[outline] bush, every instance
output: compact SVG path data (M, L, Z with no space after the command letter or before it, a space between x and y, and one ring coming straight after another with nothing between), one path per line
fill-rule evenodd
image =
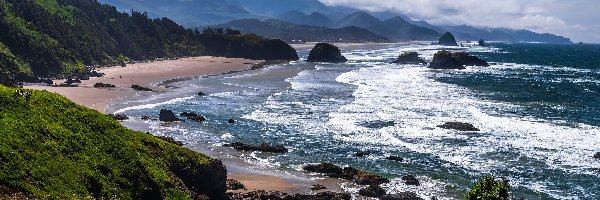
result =
M467 200L505 200L509 199L509 187L508 180L504 179L500 179L496 180L493 176L489 176L479 180L471 189L467 194L466 197Z

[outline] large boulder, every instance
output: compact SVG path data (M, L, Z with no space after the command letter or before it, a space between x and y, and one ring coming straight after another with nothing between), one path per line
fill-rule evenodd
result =
M402 192L400 193L383 195L380 199L381 200L424 200L423 198L419 197L416 193L412 192Z
M377 198L381 197L386 194L386 191L384 189L377 185L370 185L370 186L363 188L359 190L359 195L365 196L368 197L373 197Z
M596 153L593 157L593 158L598 159L600 159L600 152Z
M437 44L439 45L448 46L458 46L458 45L454 36L454 35L449 32L446 32L440 37Z
M328 43L319 43L315 45L315 46L310 52L307 61L310 62L329 62L333 63L346 62L347 60L341 53L338 47Z
M420 183L414 176L410 175L405 175L407 176L403 176L402 179L405 183L407 185L412 185L419 186L420 184Z
M329 177L335 178L339 178L352 181L356 184L363 185L379 185L385 183L389 183L389 180L383 177L370 172L359 170L352 167L348 167L342 168L336 165L329 163L322 163L318 164L310 164L303 167L303 169L310 172L321 173Z
M160 121L167 122L181 121L174 113L173 111L165 109L161 109L160 111L159 118Z
M443 50L438 52L434 56L433 60L428 67L432 69L465 69L464 65L465 66L490 66L487 62L478 58L474 56L471 56L464 52L460 52L452 53L448 51Z
M452 129L462 131L481 131L473 125L469 123L457 122L447 122L442 125L438 125L437 127L445 129Z
M427 62L418 56L420 55L416 52L405 52L398 56L398 57L394 62L394 63L403 64L417 64L415 65L421 64L426 65L427 63Z

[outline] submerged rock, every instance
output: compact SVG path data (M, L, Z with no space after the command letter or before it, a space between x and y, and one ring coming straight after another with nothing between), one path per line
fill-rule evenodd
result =
M271 145L264 143L260 145L252 145L246 144L239 142L234 142L236 143L226 144L223 146L235 148L233 149L240 151L258 151L262 152L279 153L285 153L289 151L284 146L278 145Z
M203 116L199 115L194 112L184 112L179 115L182 116L183 116L190 120L196 121L198 122L202 122L206 120L207 119Z
M452 129L462 131L480 131L480 130L469 123L457 122L446 122L446 123L442 125L438 125L437 127L445 129Z
M355 156L358 157L362 157L370 155L372 153L369 151L362 151L355 153Z
M419 197L416 193L412 192L399 192L401 193L383 195L380 199L381 200L424 200L423 198Z
M116 86L112 84L99 83L95 83L93 87L98 88L115 88Z
M165 109L161 109L160 112L159 116L159 120L165 122L169 122L182 121L178 118L177 118L173 111Z
M328 43L319 43L315 45L315 46L310 52L307 61L310 62L331 62L333 63L346 62L347 60L341 53L338 47Z
M352 181L357 184L362 185L378 185L391 182L388 179L373 173L369 172L362 171L358 171L358 172L355 176L354 174Z
M240 182L236 180L232 179L227 179L226 182L227 190L246 190L245 186Z
M487 62L478 58L474 56L471 56L464 52L460 52L452 53L448 51L442 50L444 51L438 51L434 56L433 60L428 67L432 69L465 69L464 65L465 66L490 66Z
M406 175L408 176L404 176L403 175L402 180L405 181L406 186L407 185L412 185L419 186L420 184L420 183L415 177L411 175Z
M405 52L398 56L398 57L394 62L394 63L403 64L421 64L426 65L427 63L424 59L420 58L418 53L416 52Z
M206 96L206 94L202 92L198 92L197 95L200 96Z
M449 32L446 32L440 37L437 44L439 45L448 46L458 46L458 45L454 36L454 35Z
M129 117L123 114L109 114L109 116L116 120L121 121L130 119L129 118Z
M235 122L236 121L232 118L231 117L228 121L229 124L234 124Z
M385 158L385 159L393 161L402 162L404 159L403 158L399 156L392 155Z
M363 188L359 190L359 195L365 196L368 197L374 197L376 198L381 197L386 194L386 191L384 189L377 185L370 185L370 186Z
M600 159L600 152L599 152L595 154L594 157L596 159Z
M152 89L138 85L132 85L131 88L135 90L142 91L153 91Z

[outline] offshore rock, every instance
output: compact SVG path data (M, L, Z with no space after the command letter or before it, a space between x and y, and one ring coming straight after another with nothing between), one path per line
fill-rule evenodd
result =
M310 62L325 62L336 63L345 62L348 60L341 53L338 47L328 43L319 43L315 45L315 46L310 52L307 61Z

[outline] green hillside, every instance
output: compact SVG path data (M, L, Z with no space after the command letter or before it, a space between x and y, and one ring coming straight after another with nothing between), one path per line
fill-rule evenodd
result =
M0 199L11 197L46 199L50 197L54 199L81 199L85 198L124 199L192 199L202 195L218 199L224 195L226 172L221 162L184 148L164 141L148 134L128 130L110 117L78 105L57 94L47 92L12 88L0 86Z

